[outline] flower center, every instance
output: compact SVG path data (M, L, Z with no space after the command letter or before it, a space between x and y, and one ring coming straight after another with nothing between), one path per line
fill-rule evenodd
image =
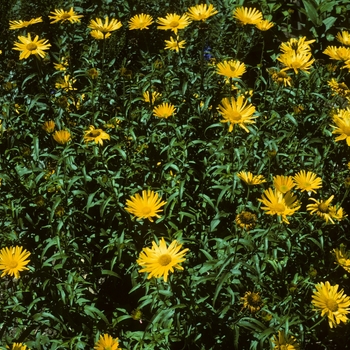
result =
M177 21L172 21L169 25L170 27L175 28L179 26L179 22Z
M34 43L30 43L26 45L27 50L32 51L33 51L37 49L37 45Z
M171 256L168 254L164 254L159 257L158 262L161 266L165 266L169 265L172 260Z
M247 300L248 304L252 305L253 306L259 306L261 302L261 298L260 298L259 294L255 293L251 293L251 294L247 296Z
M285 210L285 205L281 203L277 203L273 205L272 204L271 209L277 213L283 213Z
M151 213L152 209L151 208L146 206L147 207L143 207L142 209L142 213L145 215L149 215Z
M91 131L88 135L90 137L96 138L96 137L100 136L101 132L100 134L100 131L96 130Z
M232 111L230 115L230 121L237 122L239 122L241 119L241 115L240 113L236 111Z
M323 203L320 203L318 206L318 210L322 213L327 213L329 212L329 208L327 204Z
M254 215L249 212L244 212L243 214L242 212L241 220L244 224L248 224L255 223L255 219Z
M62 20L63 19L67 19L71 17L72 16L68 13L65 13L61 15Z
M338 310L338 304L335 300L331 299L327 299L326 304L327 307L330 311L335 312Z
M14 260L13 260L9 262L8 265L11 269L15 269L18 265L18 262Z

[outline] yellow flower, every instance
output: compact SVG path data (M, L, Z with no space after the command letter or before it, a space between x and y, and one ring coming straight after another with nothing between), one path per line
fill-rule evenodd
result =
M182 244L178 243L175 239L168 247L163 237L158 245L153 240L152 244L152 248L144 248L140 254L139 258L137 262L143 269L139 270L140 273L145 272L149 273L147 279L149 279L154 276L154 277L159 278L163 276L165 282L167 282L169 272L174 272L174 268L181 270L184 268L178 264L186 260L184 257L185 253L189 250L188 248L181 250Z
M284 71L278 71L274 69L269 69L268 71L271 75L272 80L278 84L278 85L282 85L282 83L285 87L287 86L291 86L292 78Z
M293 181L293 177L289 176L278 175L273 177L273 183L275 188L280 192L284 194L290 191L295 185L295 184Z
M63 145L67 143L71 140L71 135L69 131L65 130L58 130L60 131L56 131L53 135L54 140L58 143Z
M331 94L334 95L336 94L347 99L350 99L350 90L347 85L343 82L339 83L333 78L329 81L327 81L328 85L332 90L335 93Z
M342 290L338 292L339 285L331 286L327 280L325 283L321 282L315 286L317 291L314 291L312 298L312 304L317 308L321 310L321 314L322 318L325 314L328 318L328 321L330 328L336 327L340 322L346 323L348 319L346 315L350 312L350 297L344 294L344 291Z
M154 104L155 100L161 96L161 94L157 92L153 91L150 95L150 93L149 91L145 91L143 94L144 101L151 104Z
M270 20L261 20L261 21L255 24L256 28L260 30L261 31L266 31L273 27L274 25L274 23L269 21Z
M226 76L228 78L240 78L246 71L246 69L245 64L237 60L236 61L230 60L229 61L225 61L218 63L216 67L217 69L217 74Z
M29 350L25 344L21 343L13 343L11 348L8 346L6 346L7 349L14 350Z
M350 44L350 35L348 31L342 31L337 33L336 38L338 41L344 45L349 46Z
M39 18L34 18L28 21L24 21L20 20L16 21L9 21L10 26L9 27L10 30L14 30L24 28L29 26L30 25L38 23L43 22L42 17L37 17Z
M322 179L315 174L311 172L308 171L307 174L305 170L301 170L300 172L296 174L293 178L296 188L301 190L301 192L305 191L309 192L311 191L315 193L316 193L316 189L318 189L322 187Z
M239 95L236 101L235 98L226 98L222 99L221 104L218 108L224 119L220 121L223 123L229 123L229 133L233 130L234 125L237 124L247 132L249 133L249 129L246 126L246 124L252 124L256 122L253 119L257 118L257 116L252 116L255 111L255 107L250 104L247 107L248 100L244 101L244 97Z
M345 248L346 248L344 244L340 244L340 245L339 249L334 249L333 251L335 255L336 259L336 263L343 268L348 272L350 272L350 251L346 251Z
M94 38L98 40L103 40L109 38L111 35L111 33L107 32L109 33L104 33L98 30L92 30L90 33L90 35Z
M265 190L262 196L262 199L257 199L261 202L266 206L261 208L266 211L267 214L272 215L276 215L282 218L282 221L288 224L290 224L286 216L292 215L301 207L296 199L296 197L289 192L284 195L280 192L276 190L273 191L270 187L269 189Z
M333 121L336 125L337 126L330 125L335 129L331 132L334 134L338 134L340 135L336 137L335 141L337 142L342 140L346 140L348 146L350 146L350 108L348 107L345 109L347 110L343 109L338 110L338 113L333 116Z
M172 104L168 103L164 103L160 105L153 108L153 115L159 118L168 118L174 114L176 110L174 106Z
M301 70L309 74L308 69L309 71L310 67L315 60L311 58L311 54L307 53L302 53L288 52L281 55L277 58L286 68L282 69L282 71L284 71L292 68L297 75L300 69Z
M314 42L315 42L315 40L311 40L305 41L307 37L302 37L298 39L292 38L286 42L282 43L280 46L280 50L284 53L289 53L302 54L302 55L306 54L310 54L311 50L310 44Z
M72 86L76 81L76 79L74 79L70 80L70 75L66 75L62 78L64 79L60 78L59 78L57 82L55 83L55 87L58 89L62 89L66 91L75 90L77 90L77 88L73 88L73 86Z
M171 30L176 34L179 29L182 29L188 26L191 22L189 17L185 14L181 16L180 16L176 14L166 14L168 15L164 18L159 17L156 22L161 25L157 27L157 29L166 30Z
M131 200L127 200L125 210L132 214L138 218L138 220L143 219L148 219L153 223L152 217L160 218L160 215L156 214L161 211L162 211L161 207L167 203L161 199L156 192L149 190L142 190L142 197L137 193L133 196L131 196Z
M80 23L80 18L84 17L82 16L84 15L77 15L74 11L72 6L69 11L65 11L62 9L55 9L55 11L51 11L50 13L54 16L49 16L49 19L53 21L49 22L52 24L60 21L63 22L68 21L71 23Z
M44 122L43 127L42 125L42 129L48 133L52 133L54 131L55 127L55 122L51 120Z
M103 334L105 335L100 335L99 340L95 343L94 350L119 350L119 342L118 338L113 339L112 336L111 336L107 334Z
M141 30L145 29L149 29L148 26L149 26L153 23L153 19L150 15L141 13L143 14L133 16L129 21L129 30L134 30L138 29Z
M251 24L255 25L261 21L262 19L262 14L261 12L254 8L238 7L240 8L236 8L233 12L233 17L239 21L242 25Z
M257 293L248 291L248 292L245 293L244 297L241 297L240 299L242 303L243 301L243 308L247 308L249 309L251 313L255 313L258 311L259 311L263 304L261 297L257 291Z
M15 42L13 49L14 50L16 50L21 51L19 59L25 59L32 55L40 56L40 57L44 58L46 54L43 50L48 50L51 46L48 42L48 40L42 39L40 41L38 36L36 36L32 41L30 33L28 33L27 37L23 36L18 36L18 40L19 39L21 43Z
M84 131L84 140L86 143L92 141L93 141L97 144L98 142L102 147L103 143L103 140L110 140L110 138L109 134L105 132L101 129L95 129L95 127L94 126L90 126L89 129L90 130Z
M0 270L2 270L1 278L6 275L13 276L18 279L20 277L19 272L25 270L29 270L26 266L31 260L26 260L31 253L21 247L17 246L16 247L4 248L0 250Z
M102 32L104 34L117 30L122 27L122 23L116 19L111 19L110 22L108 17L107 15L103 24L102 19L98 18L95 19L97 20L91 20L89 25L88 28Z
M255 214L246 211L242 211L241 213L236 216L235 220L237 225L244 229L248 231L254 228L256 224L257 218Z
M296 340L296 338L292 336L289 336L285 335L284 331L278 331L278 336L274 335L272 339L272 343L274 344L274 349L279 350L283 350L281 349L288 350L300 350L300 347Z
M314 213L325 220L327 224L329 221L334 224L333 218L339 221L344 217L343 210L342 208L338 208L335 206L330 206L330 204L334 197L334 195L330 196L327 200L321 200L319 201L313 198L309 199L316 203L312 204L308 204L307 206L307 210L310 211L310 214L314 214Z
M205 21L210 17L218 13L218 11L214 8L212 4L206 5L208 4L201 4L189 8L187 14L192 20L199 21Z
M237 177L244 181L247 185L258 185L263 183L266 182L266 181L262 175L254 175L250 172L246 172L242 171L238 173L237 172Z
M165 45L165 50L169 49L174 51L179 52L179 49L181 49L185 47L186 42L185 40L179 41L177 36L177 40L174 40L172 36L170 39L171 40L165 40L166 46Z
M325 54L329 56L331 58L330 59L342 61L346 61L350 59L350 48L342 47L329 46L322 52Z

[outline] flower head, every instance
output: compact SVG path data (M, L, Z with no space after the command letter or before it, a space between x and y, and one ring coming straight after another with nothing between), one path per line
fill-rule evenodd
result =
M218 12L214 7L212 4L206 5L208 4L201 4L189 8L188 12L187 13L188 17L195 21L204 21L204 22L210 17L218 13Z
M257 219L256 215L250 212L244 211L241 212L241 213L236 216L235 220L237 225L244 229L248 231L254 228L256 224Z
M277 60L279 60L286 68L282 69L282 72L283 71L287 70L292 68L297 75L300 69L306 73L310 73L308 71L315 60L311 58L311 54L309 53L286 52L278 57Z
M44 122L43 127L42 125L42 129L48 133L52 133L54 131L55 127L55 122L51 120Z
M338 292L339 285L337 284L332 287L328 281L324 283L322 282L316 285L316 289L312 297L312 304L321 311L321 316L327 315L330 328L336 327L340 322L346 323L348 319L346 315L350 312L350 297L345 295L343 290Z
M46 54L43 50L48 50L51 46L52 45L48 43L48 40L42 39L40 41L38 36L37 36L32 40L30 33L28 33L27 37L23 36L18 36L18 40L19 39L21 43L15 42L13 49L14 50L16 50L21 51L19 59L25 59L32 55L41 56L39 57L44 58Z
M222 99L221 104L218 108L224 119L220 121L223 123L229 123L229 133L233 130L234 125L237 124L247 132L249 133L249 129L247 128L246 124L252 124L256 122L253 119L257 118L257 116L252 116L255 111L255 107L250 104L247 107L248 100L245 101L243 96L238 96L237 100L234 98L226 98Z
M105 132L101 129L95 129L95 127L90 125L89 130L85 131L84 132L84 140L86 143L92 141L93 141L97 144L98 142L102 147L103 143L103 140L110 140L110 138L109 134Z
M320 201L313 198L310 198L311 201L315 202L315 203L307 205L307 210L310 211L310 214L315 214L322 218L328 223L329 220L333 225L334 223L333 219L335 219L339 221L344 218L343 209L341 208L337 208L337 206L331 206L330 204L334 197L334 195L332 195L326 200L320 200Z
M172 104L168 103L162 103L161 105L154 107L153 111L153 115L159 118L168 118L174 114L176 110L175 108Z
M306 37L300 37L299 39L293 38L289 39L287 42L283 42L280 46L280 50L284 53L289 53L302 54L302 55L311 53L311 49L310 44L316 41L314 40L310 40L306 41Z
M290 191L295 185L294 181L293 183L293 178L290 176L289 176L278 175L273 177L273 183L275 188L280 192L284 194Z
M300 207L299 203L296 199L296 197L289 192L284 194L276 190L273 191L270 187L269 189L265 190L262 196L262 199L258 199L258 201L262 202L265 206L260 207L268 213L266 214L272 215L276 215L282 218L282 221L289 224L287 217L294 214Z
M42 17L37 17L39 18L34 18L28 21L17 20L9 21L9 28L10 30L14 30L24 28L29 26L30 25L38 23L43 22Z
M179 29L182 29L188 26L191 22L189 17L185 14L181 16L180 16L176 14L166 14L168 15L164 18L159 17L156 22L161 25L156 28L163 30L171 30L176 34Z
M334 93L331 95L335 95L335 94L347 99L350 100L350 90L348 86L343 82L340 83L336 81L337 80L333 78L329 81L327 81L328 86L331 88Z
M297 342L295 337L285 335L284 331L278 331L278 336L274 335L272 339L272 343L274 344L274 349L279 350L285 349L286 350L299 350L300 348L299 344Z
M335 141L337 142L342 140L346 140L348 146L350 146L350 108L348 107L345 109L339 109L337 114L333 115L333 121L335 124L335 126L331 125L334 129L332 132L334 134L338 134L340 135L336 137Z
M246 172L242 171L238 173L237 172L237 177L244 181L247 185L258 185L263 183L266 182L266 181L262 175L254 175L250 172Z
M269 69L268 72L270 73L272 80L278 84L278 85L282 85L282 83L285 87L287 86L291 86L292 78L284 71L278 71L274 69Z
M167 203L161 199L156 192L149 190L142 190L142 197L137 193L133 196L131 196L131 199L126 201L126 205L125 210L132 214L138 218L138 220L143 219L149 219L152 223L153 221L152 217L160 218L160 215L157 214L162 211L161 207Z
M262 299L258 292L257 293L248 291L248 292L245 293L244 297L241 297L241 302L243 302L243 308L247 308L249 309L251 313L255 313L260 310L261 306L262 308L263 303Z
M323 52L325 54L329 56L331 58L330 59L342 61L348 61L350 58L350 48L344 47L343 46L339 47L332 46L328 46Z
M336 263L343 268L348 272L350 272L350 251L346 251L345 248L346 248L344 244L341 244L338 250L337 248L333 250L336 259Z
M58 143L63 145L67 143L71 140L71 135L69 131L65 130L58 130L60 131L56 131L53 135L54 140Z
M342 31L337 33L336 38L338 41L344 45L349 46L350 44L350 35L348 31Z
M274 26L274 23L268 20L261 20L261 21L255 24L256 28L260 30L261 31L266 31L270 29Z
M150 93L149 91L145 91L143 94L144 101L153 105L157 98L158 98L162 95L161 94L155 91L154 91Z
M109 20L108 16L106 16L104 24L101 18L96 18L96 20L91 20L89 25L88 28L102 32L105 35L122 27L122 23L116 19L113 19Z
M66 75L62 78L59 78L57 82L55 83L55 87L58 89L62 89L66 91L75 90L77 90L77 88L73 88L73 85L76 81L76 79L70 79L70 75Z
M141 13L143 14L133 16L129 21L129 30L137 30L149 29L148 27L153 23L153 19L150 15Z
M103 334L105 335L100 335L99 340L95 343L94 350L119 350L119 342L118 338L111 338L113 337L107 334Z
M21 247L17 246L16 247L4 248L0 250L0 270L2 270L1 278L6 275L13 276L18 279L20 277L19 272L25 270L29 270L26 266L31 260L26 260L31 253Z
M53 24L61 21L62 22L68 21L71 23L80 23L80 18L84 17L82 16L84 15L77 15L73 9L73 7L71 7L69 11L65 11L62 9L55 9L55 11L49 12L53 15L48 17L50 18L48 19L53 20L49 23Z
M152 248L145 247L140 254L139 258L136 262L143 268L138 272L145 272L149 273L147 278L149 279L154 276L154 277L159 278L163 276L165 282L167 282L169 272L174 272L174 268L181 270L184 268L178 264L186 260L184 257L185 253L189 250L188 248L181 250L182 246L178 241L174 240L168 247L163 237L159 242L159 246L154 240L152 243Z
M217 74L223 75L228 78L234 78L239 79L246 71L246 69L245 64L237 60L236 61L230 60L228 61L224 61L217 64Z
M319 177L314 173L310 172L306 172L305 170L301 170L300 172L296 174L293 178L296 188L301 190L301 192L305 191L309 192L311 191L315 193L316 193L316 190L322 187L322 179Z
M179 41L178 42L178 37L175 41L172 36L170 39L171 40L165 40L166 46L165 45L165 50L169 49L170 50L174 51L179 52L179 49L181 49L185 47L186 42L185 40Z
M255 25L261 21L262 19L262 13L258 10L254 8L238 7L240 8L236 8L233 12L233 17L239 21L242 25L251 24Z

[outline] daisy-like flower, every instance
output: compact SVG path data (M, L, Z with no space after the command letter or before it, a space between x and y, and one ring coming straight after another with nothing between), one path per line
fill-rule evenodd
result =
M129 21L129 30L138 30L149 29L148 27L153 23L153 19L150 15L141 13L143 14L133 16Z
M287 86L291 86L292 80L292 78L284 71L278 71L274 69L269 69L268 72L270 73L272 80L278 84L278 85L282 85L282 83L285 87Z
M42 39L40 41L38 36L37 36L32 40L30 33L28 33L27 37L23 36L18 36L18 40L19 39L21 43L15 42L13 49L14 50L22 51L21 52L19 58L20 60L28 58L31 55L36 55L36 57L41 56L39 57L44 58L46 54L43 50L48 50L51 46L52 45L48 43L48 40Z
M345 61L343 62L350 60L350 48L345 47L341 47L329 46L322 52L325 54L329 56L331 60L332 59L334 60Z
M317 288L312 297L312 304L321 311L321 316L327 315L330 328L336 327L341 322L346 323L348 319L346 315L350 312L350 297L344 294L343 290L338 291L339 285L337 284L332 287L328 281L324 282L326 283L321 282L315 286Z
M254 175L250 172L246 172L242 171L238 173L237 172L237 177L241 179L243 181L248 185L258 185L263 183L266 182L266 181L262 175Z
M54 63L54 68L57 70L61 71L65 71L69 65L68 58L64 57L61 58L59 63Z
M307 173L305 170L301 170L300 172L296 174L293 178L296 188L301 190L301 192L305 191L309 192L311 191L315 193L316 193L316 190L322 187L322 179L319 177L314 173L309 171Z
M187 13L188 17L195 21L201 21L205 22L208 18L218 13L218 12L214 7L212 4L206 5L208 4L201 4L189 8L188 12Z
M90 33L90 35L94 38L98 40L103 40L108 38L112 35L111 34L110 32L106 33L104 33L98 30L92 30Z
M93 141L97 144L98 142L102 147L103 143L103 140L110 140L110 138L109 134L105 132L101 129L95 129L95 127L91 125L90 124L89 130L85 131L84 132L84 141L87 143L91 141Z
M102 32L104 35L113 31L117 30L122 27L122 23L116 19L113 19L109 20L108 16L107 16L104 23L103 23L101 18L96 18L96 20L91 20L89 25L88 28Z
M53 135L54 140L58 143L64 145L68 143L71 139L71 135L69 131L65 130L58 130L60 131L56 131Z
M246 71L246 69L245 64L237 60L236 61L230 60L229 61L225 61L218 63L216 67L217 69L216 73L220 75L223 75L228 78L234 78L239 79Z
M334 93L332 94L334 95L336 94L347 99L350 99L350 90L348 86L343 82L339 83L333 78L329 81L327 81L328 86L331 88Z
M241 213L236 216L235 220L237 225L242 228L248 231L254 228L256 224L257 220L257 216L251 212L243 211Z
M76 81L76 79L70 79L70 75L66 75L62 78L59 78L57 82L55 83L55 87L58 89L63 89L64 91L77 90L77 88L73 88L73 85Z
M131 199L126 201L126 205L125 210L134 215L138 220L145 219L149 219L152 223L153 221L152 217L161 218L157 213L162 211L161 207L167 203L161 199L158 194L153 191L149 190L142 190L142 197L137 193L133 196L131 196Z
M52 24L62 21L61 22L69 21L71 23L80 23L80 18L84 17L81 15L76 14L72 6L69 11L65 11L62 9L54 9L56 10L49 12L53 15L48 17L51 20L53 20L49 23Z
M246 126L246 124L254 124L257 116L252 116L255 111L255 107L251 104L247 105L248 100L245 101L243 96L238 96L237 100L234 98L226 98L222 99L221 104L218 108L219 112L223 117L222 123L229 123L229 132L232 132L234 125L237 124L247 132L249 133L249 129Z
M28 27L30 25L38 23L43 22L42 17L37 17L39 18L34 18L28 21L24 21L20 20L16 21L17 20L9 21L9 28L10 30L14 30Z
M288 52L281 55L277 58L286 68L283 68L282 71L293 69L296 74L298 74L299 70L301 70L308 74L310 73L308 71L315 60L315 59L311 58L311 54L307 53L307 54L302 53Z
M42 125L42 129L48 133L52 133L54 131L55 127L55 122L51 120L44 122L43 127Z
M1 278L6 275L13 276L18 279L20 276L19 272L29 269L25 266L31 261L27 259L31 253L21 247L17 246L16 247L4 248L0 250L0 269L2 272Z
M100 335L99 340L95 343L94 350L119 350L119 342L118 338L111 338L113 337L107 334L102 334L104 335Z
M30 350L26 347L28 346L22 343L13 343L11 347L6 346L7 349L14 350Z
M350 46L350 35L348 31L342 31L337 33L336 38L339 42L343 44L343 45Z
M241 302L243 302L243 308L247 308L249 309L251 313L255 313L260 310L263 304L262 298L261 297L257 291L257 293L248 291L245 294L242 298L241 296Z
M149 91L145 91L143 94L144 101L153 105L157 98L161 97L161 94L155 91L154 90L151 94Z
M319 201L313 198L309 199L316 203L306 205L309 212L310 210L310 214L315 214L322 218L328 223L329 220L333 225L334 223L333 219L340 220L344 217L343 210L342 208L337 208L336 206L332 206L329 204L333 201L334 195L332 195L326 200L321 200Z
M284 195L280 192L276 190L269 189L265 190L262 196L262 199L257 199L265 205L261 208L266 211L266 214L272 215L276 215L282 218L282 221L289 224L287 217L294 214L300 207L296 197L289 192Z
M316 41L314 40L310 40L306 41L306 37L300 37L299 39L293 38L292 38L286 42L282 43L280 46L280 50L284 53L307 54L308 54L312 51L311 50L310 44Z
M236 8L233 12L233 17L239 21L242 25L250 24L255 25L261 21L262 21L262 13L258 10L254 8L238 7L240 8Z
M168 118L174 114L175 114L176 109L175 109L174 105L173 105L169 103L162 103L161 105L154 107L153 111L153 115L159 118Z
M174 51L179 52L179 49L181 49L185 47L186 42L185 40L179 41L177 40L179 39L178 36L176 40L174 40L172 36L170 39L171 40L165 40L166 46L165 45L165 50L169 49L170 50Z
M260 30L261 31L266 31L270 29L274 26L274 23L268 20L261 20L261 21L255 24L256 28Z
M183 270L183 267L178 264L186 260L184 257L185 253L189 250L188 248L181 250L182 246L178 241L174 240L168 247L163 237L159 242L159 246L154 240L152 243L152 248L145 247L140 254L139 258L136 262L143 268L139 271L140 273L145 272L149 273L147 280L153 277L159 278L163 276L165 282L167 282L169 272L174 272L174 268L179 270Z
M166 14L168 15L164 18L159 17L156 22L161 25L157 27L157 29L166 30L171 30L176 34L179 29L183 29L189 25L191 21L189 17L185 14L181 16L180 16L176 14Z
M339 248L340 249L334 249L333 251L335 255L336 260L335 264L336 263L343 268L348 272L350 272L350 251L346 251L345 248L346 248L344 244L341 244Z
M300 346L297 342L295 337L291 336L287 336L284 331L279 331L277 337L275 334L274 336L271 340L274 345L274 349L279 350L285 349L286 350L300 350Z
M335 126L331 125L334 129L332 132L334 134L339 134L339 136L337 136L335 140L336 142L344 140L346 140L348 146L350 146L350 108L348 107L345 109L339 109L337 114L333 115L333 121L335 124Z
M295 184L293 181L293 177L289 176L278 175L273 177L273 183L275 188L280 192L284 194L290 191L295 185Z

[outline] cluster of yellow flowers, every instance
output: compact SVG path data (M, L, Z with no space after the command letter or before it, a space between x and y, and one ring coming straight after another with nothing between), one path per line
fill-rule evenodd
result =
M350 36L348 31L340 31L342 32L338 32L336 37L338 41L344 45L346 45L338 47L334 46L329 46L322 52L327 55L331 58L330 59L342 62L345 65L341 68L346 68L350 70L350 48L347 46L350 46Z

